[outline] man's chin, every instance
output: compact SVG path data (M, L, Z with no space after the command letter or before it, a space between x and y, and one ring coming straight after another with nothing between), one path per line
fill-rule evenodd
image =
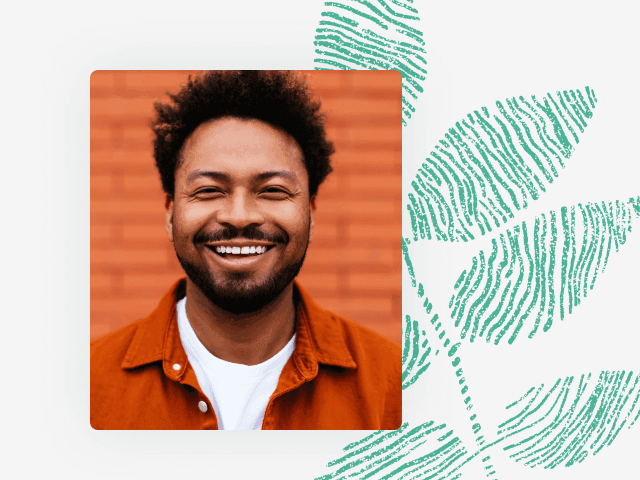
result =
M261 281L248 279L246 272L236 272L225 279L216 281L209 272L186 261L178 255L178 259L187 275L191 281L213 305L232 314L238 315L256 312L275 302L297 276L303 264L307 249L298 261L270 274L268 278Z
M208 299L211 303L228 312L236 315L254 313L264 308L271 303L274 302L281 291L275 291L271 288L256 289L258 288L247 289L217 288L213 290L206 289L206 291L200 288L202 292Z

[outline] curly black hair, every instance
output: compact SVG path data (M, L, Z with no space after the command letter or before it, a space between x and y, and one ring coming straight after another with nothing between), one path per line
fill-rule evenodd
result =
M209 71L200 76L189 76L187 82L175 96L167 92L174 104L155 102L156 117L150 124L156 136L153 143L155 162L160 174L163 189L170 197L174 195L175 172L179 166L181 148L189 135L203 122L228 116L244 119L258 119L285 131L295 139L302 150L304 163L309 177L309 197L315 196L320 185L331 171L330 156L335 151L333 144L326 138L324 114L320 114L320 100L314 100L307 81L302 75L293 71Z

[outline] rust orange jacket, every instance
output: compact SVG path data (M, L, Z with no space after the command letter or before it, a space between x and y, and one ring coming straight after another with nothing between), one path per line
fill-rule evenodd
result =
M267 404L262 430L287 429L331 429L395 430L401 426L401 347L378 333L319 307L296 281L294 291L298 301L295 350L283 369L276 388ZM155 310L148 316L91 342L91 392L90 421L93 429L218 429L217 419L210 402L201 390L180 339L177 320L176 303L185 295L186 281L182 278L166 293Z

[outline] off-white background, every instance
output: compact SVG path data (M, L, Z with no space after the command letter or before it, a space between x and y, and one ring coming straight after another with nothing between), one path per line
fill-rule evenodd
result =
M323 465L340 454L342 446L364 435L358 432L95 432L89 426L89 74L96 69L204 69L208 68L313 69L313 38L323 5L316 0L221 2L126 2L57 2L15 3L4 9L2 94L3 142L3 256L4 318L1 342L4 370L2 396L3 477L28 479L43 475L68 478L141 478L310 479L329 472ZM638 162L638 18L630 2L416 2L425 35L429 74L414 117L404 132L404 185L445 130L466 113L506 97L593 86L599 102L573 158L550 191L517 221L557 207L587 201L613 200L640 194ZM638 312L636 305L640 266L640 232L634 231L622 251L612 256L605 274L575 313L521 346L465 345L462 355L471 393L486 436L490 436L504 406L532 386L568 375L611 369L640 370ZM640 425L625 431L599 455L569 469L532 470L512 462L499 450L491 450L499 478L536 479L635 478ZM448 363L436 361L404 397L405 420L417 423L432 419L450 425L470 449L474 447L470 427ZM473 254L486 245L486 238L465 246L420 242L411 251L418 278L426 280L434 307L444 316L452 283ZM476 461L463 468L464 479L485 478ZM420 304L413 301L413 290L407 285L406 313L417 314Z

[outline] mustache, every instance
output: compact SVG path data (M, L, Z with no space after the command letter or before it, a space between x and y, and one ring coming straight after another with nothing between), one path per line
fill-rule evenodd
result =
M200 232L194 236L194 243L210 243L236 239L238 238L257 241L265 241L275 243L287 244L290 241L288 235L284 232L278 232L270 233L264 232L254 225L249 225L241 229L231 226L224 227L218 230L210 232Z

